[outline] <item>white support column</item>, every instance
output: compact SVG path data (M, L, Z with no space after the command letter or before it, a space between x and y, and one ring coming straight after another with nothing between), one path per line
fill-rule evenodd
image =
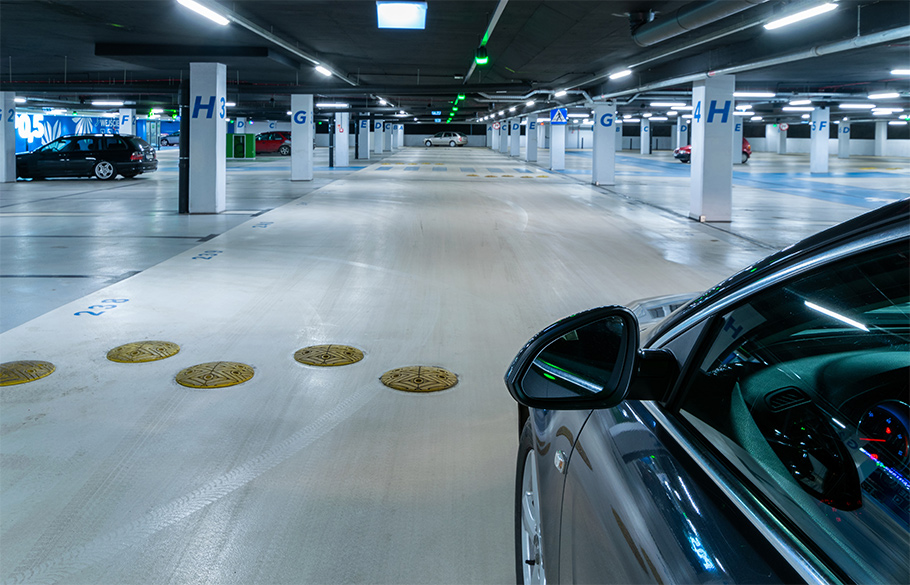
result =
M830 132L830 110L826 107L816 107L812 112L810 116L811 131L810 136L810 173L815 174L823 174L828 172L829 166L829 159L828 144Z
M612 103L596 104L594 109L592 177L592 183L596 185L615 185L615 150L616 104Z
M393 123L390 130L391 132L391 137L390 141L391 151L393 152L397 151L400 147L398 140L398 124Z
M225 210L226 202L226 65L218 63L190 63L190 102L189 106L190 124L189 213L220 213Z
M514 118L510 120L510 129L511 133L510 144L510 156L515 157L520 157L520 143L521 131L520 118Z
M533 114L526 118L526 150L524 160L528 162L537 162L538 158L538 130L537 115Z
M248 132L247 125L247 119L243 117L239 117L234 119L234 134L245 134Z
M357 157L362 160L367 160L371 157L369 156L370 134L370 121L368 117L365 117L360 119L357 125L359 134L358 136L357 151Z
M510 120L502 120L500 128L500 153L504 154L508 154L509 140L509 133Z
M136 135L136 109L122 108L119 111L119 134L124 135Z
M491 137L490 148L494 151L498 151L500 147L501 133L499 129L491 126Z
M550 147L548 139L550 131L550 124L545 122L538 125L538 147L539 149L543 148L549 150Z
M404 124L402 124L404 123L398 124L398 142L399 148L403 148L404 146Z
M645 155L651 154L651 124L649 118L642 118L640 125L640 154Z
M566 124L554 124L550 123L550 170L565 170L565 154L566 128Z
M776 124L765 124L765 128L766 150L769 152L776 152L778 147L778 142L781 135Z
M616 115L615 134L615 150L620 153L623 149L623 145L622 141L623 137L623 124L621 119Z
M383 147L385 140L384 133L385 123L379 119L373 122L373 138L374 152L377 154L383 154Z
M315 132L314 99L312 94L292 94L291 99L291 109L292 113L291 124L292 128L291 135L291 181L309 181L314 179L314 144Z
M720 75L693 83L693 103L695 107L692 122L693 134L692 139L690 217L699 221L720 222L730 222L732 217L732 163L731 148L733 128L733 94L735 86L735 75Z
M350 146L349 113L345 112L336 112L334 121L335 125L335 150L334 161L335 167L346 167L350 166L350 157L349 152Z
M16 119L15 92L0 92L0 101L2 121L0 125L0 183L16 182L15 155Z
M849 120L841 120L838 129L838 158L845 159L850 157L850 142L851 124Z
M493 132L492 125L488 123L486 126L486 141L485 146L488 148L492 148L493 140Z
M778 128L779 133L777 145L777 154L786 154L788 145L787 140L788 125L779 125Z
M690 125L688 120L679 115L677 122L675 135L676 133L677 148L685 146L690 144L688 133Z
M383 152L392 152L392 128L393 124L390 122L384 122L383 127Z
M887 137L887 121L883 120L879 120L875 122L874 151L874 156L881 157L885 156Z
M742 146L744 135L744 123L741 117L734 117L733 122L732 159L733 165L743 165Z

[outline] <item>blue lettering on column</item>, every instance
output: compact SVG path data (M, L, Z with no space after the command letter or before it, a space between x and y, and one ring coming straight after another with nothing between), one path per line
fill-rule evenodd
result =
M375 127L374 125L375 130L381 130L382 128L382 123L380 122L375 122Z
M819 126L819 130L821 131L825 129L828 125L828 122L826 121L821 121Z
M219 98L220 105L219 116L221 119L225 119L226 115L226 101L224 97Z
M738 123L735 126L735 131L738 132L742 131L742 124Z
M682 125L680 125L680 132L687 132L688 130L688 126L684 124Z
M723 108L717 108L717 100L712 100L709 107L707 118L707 123L713 123L715 114L722 113L723 115L720 123L727 123L731 107L731 101L727 100Z
M850 132L850 128L849 126L845 126L842 131L844 134L848 134Z
M125 114L127 115L123 115L121 121L121 126L124 125L128 124L130 118L129 114Z
M743 332L743 326L736 326L734 318L729 318L723 329L725 331L730 331L734 337L738 338Z
M368 129L368 120L361 120L360 124L360 128L363 129Z
M210 119L213 116L215 107L215 97L214 95L210 97L208 104L204 105L202 103L202 96L196 96L192 116L193 119L198 118L199 110L202 109L206 110L207 112L206 118Z
M511 129L516 131L520 129L520 124L518 123L513 123L512 127L513 128Z
M528 129L531 130L535 130L537 125L536 122L536 121L529 120L528 123Z
M600 124L603 126L608 128L612 126L614 121L614 115L611 113L605 113L600 119Z
M642 132L645 133L649 132L649 128L650 129L648 125L646 125L642 127Z
M305 110L301 110L294 113L293 119L295 124L305 124L307 119L307 113Z

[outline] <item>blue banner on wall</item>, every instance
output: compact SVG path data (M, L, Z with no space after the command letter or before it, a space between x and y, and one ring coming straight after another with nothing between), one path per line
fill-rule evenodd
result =
M77 134L106 133L110 134L119 132L119 117L68 116L25 113L16 113L16 131L15 148L16 152L24 152L31 151L62 136ZM138 136L147 139L146 120L140 118L137 122L136 131ZM174 130L180 127L178 122L162 123L161 132L167 132L166 126L173 125Z

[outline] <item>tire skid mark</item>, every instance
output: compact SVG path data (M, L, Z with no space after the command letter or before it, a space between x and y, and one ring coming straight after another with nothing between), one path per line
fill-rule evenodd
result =
M129 479L128 473L133 466L140 462L136 457L144 445L158 433L165 423L171 420L172 415L177 411L187 395L180 393L176 393L160 405L152 406L134 425L140 432L126 439L97 466L98 471L91 475L83 486L72 498L51 523L16 569L16 573L24 571L44 561L55 552L53 549L66 534L71 533L70 527L78 525L81 533L92 533L101 516L94 511L99 507L104 507L114 494L122 491L121 485Z
M184 496L152 510L130 524L73 549L53 561L45 562L31 569L20 570L3 581L8 584L21 583L57 583L90 566L123 550L135 547L147 538L205 508L249 483L312 444L363 407L376 395L375 390L363 387L304 428L257 457L204 485Z

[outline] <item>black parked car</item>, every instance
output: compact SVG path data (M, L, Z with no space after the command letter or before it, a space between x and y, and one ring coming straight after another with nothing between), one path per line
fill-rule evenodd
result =
M157 169L158 163L154 149L144 140L136 136L128 135L89 134L64 136L46 144L31 152L16 154L16 167L17 177L26 178L70 177L93 176L102 180L110 180L119 174L127 178L132 178L144 172L151 172Z
M832 228L765 259L699 296L641 334L637 316L648 313L615 306L593 309L556 322L534 337L517 356L506 376L506 385L519 404L521 431L516 480L516 560L518 583L767 583L910 583L910 406L910 200L902 200Z

